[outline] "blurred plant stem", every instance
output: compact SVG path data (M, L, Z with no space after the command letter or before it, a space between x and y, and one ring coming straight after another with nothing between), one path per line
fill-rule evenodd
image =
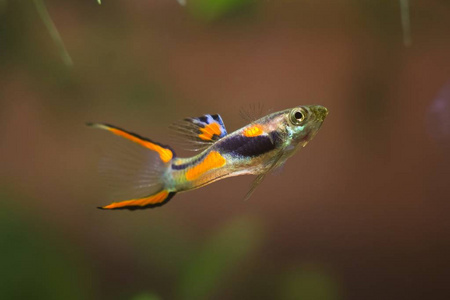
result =
M60 35L53 22L43 1L44 0L33 0L39 15L43 22L47 28L51 37L59 49L61 57L66 65L70 67L73 66L73 61L66 49Z
M411 46L412 42L411 35L410 16L409 7L409 0L400 0L401 18L403 34L403 41L405 46L407 47Z

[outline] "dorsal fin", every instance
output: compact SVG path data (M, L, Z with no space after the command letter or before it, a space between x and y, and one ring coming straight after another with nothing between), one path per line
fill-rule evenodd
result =
M262 117L263 117L265 111L264 106L262 103L258 102L256 103L252 103L246 104L240 107L239 113L241 117L249 123L251 123Z
M216 114L213 115L208 114L195 118L187 118L181 121L174 123L169 127L177 134L177 142L182 141L183 146L189 150L198 151L206 148L226 135L227 133L225 126L220 115Z

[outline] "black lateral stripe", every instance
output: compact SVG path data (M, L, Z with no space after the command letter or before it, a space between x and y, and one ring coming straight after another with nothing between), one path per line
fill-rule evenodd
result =
M170 192L165 200L159 203L147 205L145 206L127 206L110 209L105 209L108 210L121 210L125 209L133 211L136 210L140 210L144 209L151 208L159 207L165 204L169 201L170 201L172 197L177 193L175 192ZM96 207L103 210L105 210L101 207Z
M217 146L225 153L230 153L241 156L254 157L268 152L276 148L280 141L279 135L275 132L271 132L270 137L266 135L262 135L253 137L246 137L242 135L238 135L228 138L223 139Z
M268 133L273 142L276 146L278 146L283 143L281 135L277 131L273 131Z
M174 150L169 146L168 145L164 145L160 143L154 141L148 138L144 137L141 136L135 133L128 131L116 126L105 123L101 123L101 124L109 127L115 129L122 131L131 135L142 140L150 142L164 148L169 149L172 153L173 157L176 157ZM90 124L89 122L88 125Z
M209 151L204 152L204 153L194 160L190 162L178 165L172 164L172 166L171 166L173 170L181 170L193 165L194 164L204 159L209 152Z

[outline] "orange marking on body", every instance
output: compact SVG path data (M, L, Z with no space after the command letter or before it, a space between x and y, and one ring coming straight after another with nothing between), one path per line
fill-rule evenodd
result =
M203 132L199 135L198 135L201 139L210 141L214 135L220 136L221 132L221 130L219 124L215 122L209 124L203 128L200 128L200 131Z
M127 207L132 206L138 206L143 207L148 205L160 203L164 201L167 197L169 193L166 189L154 195L148 197L129 200L124 201L110 204L106 206L102 207L102 209L111 209Z
M245 129L244 130L243 135L247 137L253 137L258 136L263 134L264 132L261 126L260 125L256 125L249 127Z
M164 148L158 145L153 143L136 137L128 133L118 129L105 126L107 130L117 135L139 144L151 150L158 152L159 155L162 161L166 163L170 161L172 159L173 155L172 151L169 149Z
M221 167L226 164L226 160L219 152L215 151L211 151L198 165L194 166L187 171L185 177L186 175L186 179L191 181L198 178L199 176L208 171L212 169Z

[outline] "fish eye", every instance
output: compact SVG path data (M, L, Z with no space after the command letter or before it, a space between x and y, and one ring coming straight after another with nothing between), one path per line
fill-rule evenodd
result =
M295 108L297 109L293 109L290 113L290 119L289 117L290 122L294 125L299 125L305 120L307 113L303 108Z
M303 119L303 115L300 111L296 111L298 112L295 112L294 116L297 120L301 120Z

